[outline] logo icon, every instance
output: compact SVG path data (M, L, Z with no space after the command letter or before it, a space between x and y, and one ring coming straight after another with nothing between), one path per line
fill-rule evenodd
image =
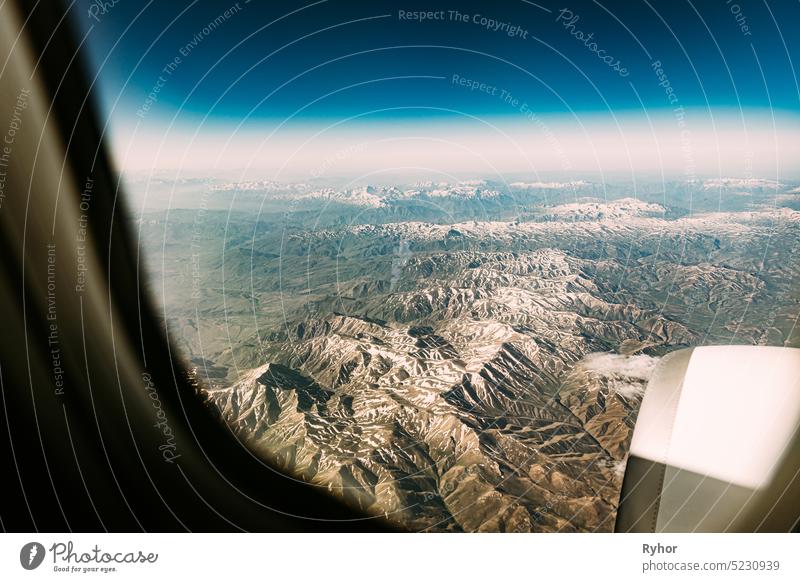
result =
M23 568L27 570L32 570L40 566L44 559L46 552L44 546L37 542L29 542L23 546L20 552L20 562Z

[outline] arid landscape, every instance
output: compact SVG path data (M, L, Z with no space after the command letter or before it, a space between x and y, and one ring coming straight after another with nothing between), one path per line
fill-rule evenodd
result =
M439 531L612 531L627 451L644 388L659 358L674 349L707 344L800 345L795 325L800 277L795 256L800 234L800 191L796 185L760 180L709 180L687 183L604 184L590 181L426 182L392 186L331 186L204 180L179 184L145 184L151 190L182 193L196 204L142 212L137 227L150 265L152 293L161 301L172 338L193 369L209 407L251 448L296 478L315 483L360 508L405 529Z

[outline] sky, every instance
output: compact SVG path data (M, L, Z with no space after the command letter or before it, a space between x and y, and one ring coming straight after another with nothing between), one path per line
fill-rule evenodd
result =
M515 0L488 2L357 2L338 0L275 2L258 0L173 2L163 0L102 2L78 0L73 18L85 40L84 50L118 164L123 170L170 169L215 172L239 170L248 175L290 179L329 174L365 174L403 168L421 168L432 173L481 174L516 172L660 172L690 179L696 175L797 175L800 156L800 89L793 63L800 63L800 41L792 28L800 18L800 3L746 0L702 2L671 0L558 2Z

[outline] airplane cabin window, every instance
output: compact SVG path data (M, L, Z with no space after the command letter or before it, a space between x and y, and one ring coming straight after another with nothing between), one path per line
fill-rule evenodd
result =
M59 41L31 41L29 79L47 78L18 88L4 82L0 132L12 141L41 117L42 128L57 123L66 162L49 173L62 187L19 179L14 201L0 173L0 214L24 194L64 192L34 217L52 246L52 262L70 267L70 284L49 280L45 260L30 260L41 288L59 290L28 305L61 324L50 340L71 343L63 356L46 355L47 369L93 379L82 353L106 354L109 379L87 384L85 409L119 406L95 423L119 422L109 441L128 439L127 407L147 421L154 445L126 457L195 489L185 470L208 461L208 483L194 501L237 491L229 501L255 504L260 482L318 501L275 507L276 519L318 519L336 527L428 532L790 531L800 518L795 471L800 467L800 92L791 62L800 62L796 40L785 29L798 7L752 5L746 27L727 4L75 1L47 22L70 31L76 46L58 58ZM184 529L260 529L259 517L205 503L211 525L189 523ZM41 95L67 100L72 66L84 69L85 97L75 98L75 129L94 119L92 140L70 126L73 120ZM180 530L184 513L165 500L156 530ZM48 249L23 228L31 218L9 220L8 236ZM40 135L39 164L61 159ZM23 155L11 145L0 152L0 169ZM250 467L230 478L225 458ZM268 489L256 504L271 512ZM93 339L87 320L107 330Z

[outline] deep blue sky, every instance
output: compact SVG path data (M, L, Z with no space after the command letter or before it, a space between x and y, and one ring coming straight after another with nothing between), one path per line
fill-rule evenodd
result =
M800 18L800 2L649 0L530 2L519 0L485 2L357 2L341 0L286 2L240 0L237 12L206 36L201 31L235 3L230 0L183 2L171 0L122 0L99 14L96 1L80 0L75 5L75 21L87 36L87 57L98 77L98 97L114 126L163 128L191 133L202 118L205 132L234 127L274 127L289 116L294 116L286 127L324 126L350 116L381 109L360 121L374 128L382 123L437 120L457 123L468 115L517 123L521 111L499 97L504 89L540 115L607 117L634 114L672 116L673 107L752 114L767 120L772 112L795 119L800 111L800 96L793 64L800 64L800 42L795 31ZM421 23L401 20L397 11L457 10L468 17L468 22L446 19ZM623 78L570 32L592 33L594 43L630 72ZM476 14L525 29L527 39L486 29L472 20ZM452 85L454 73L498 88L494 96ZM671 104L651 64L659 60L675 96ZM555 19L564 7L580 18L569 29ZM181 63L166 75L162 69L179 56ZM186 56L179 52L200 34L199 40ZM160 84L156 100L147 97ZM309 6L274 23L269 23L305 6Z
M402 46L346 58L308 73L281 90L255 111L258 118L284 118L302 104L341 87L392 76L445 76L459 73L517 93L543 111L593 111L638 109L640 105L631 83L649 109L668 105L649 64L659 59L683 106L769 107L800 110L800 98L789 58L800 65L800 47L795 24L800 21L800 2L770 2L773 18L763 2L744 0L738 3L752 34L743 35L726 1L688 3L683 0L644 2L602 1L602 5L620 20L621 24L595 2L539 3L554 10L551 14L519 0L475 3L387 2L351 2L332 0L307 8L259 32L267 23L292 10L310 3L240 1L241 10L198 44L162 88L156 109L164 112L181 104L194 89L185 107L192 112L206 114L228 86L233 88L216 107L214 116L235 118L248 113L267 94L292 77L327 60L367 50ZM150 3L121 0L96 22L86 15L91 2L82 0L76 14L83 25L95 23L88 43L95 63L109 57L101 75L105 100L114 99L131 74L123 99L127 108L138 108L157 80L161 69L206 25L232 4L228 0L196 3L160 35L189 3L159 0ZM321 101L304 114L309 117L340 117L370 109L420 104L461 110L480 115L510 113L507 105L492 97L456 89L448 82L414 79L366 84ZM422 23L399 21L398 10L453 9L455 3L462 13L483 15L528 29L528 40L486 30L471 22L438 21ZM621 78L554 19L563 6L581 17L574 28L593 33L599 47L620 60L630 71L628 78ZM261 63L261 59L286 44L310 34ZM539 77L541 82L499 59L507 60ZM391 17L344 24L349 21L387 14ZM411 48L415 45L437 45L455 48ZM255 32L253 36L234 50L235 45Z

